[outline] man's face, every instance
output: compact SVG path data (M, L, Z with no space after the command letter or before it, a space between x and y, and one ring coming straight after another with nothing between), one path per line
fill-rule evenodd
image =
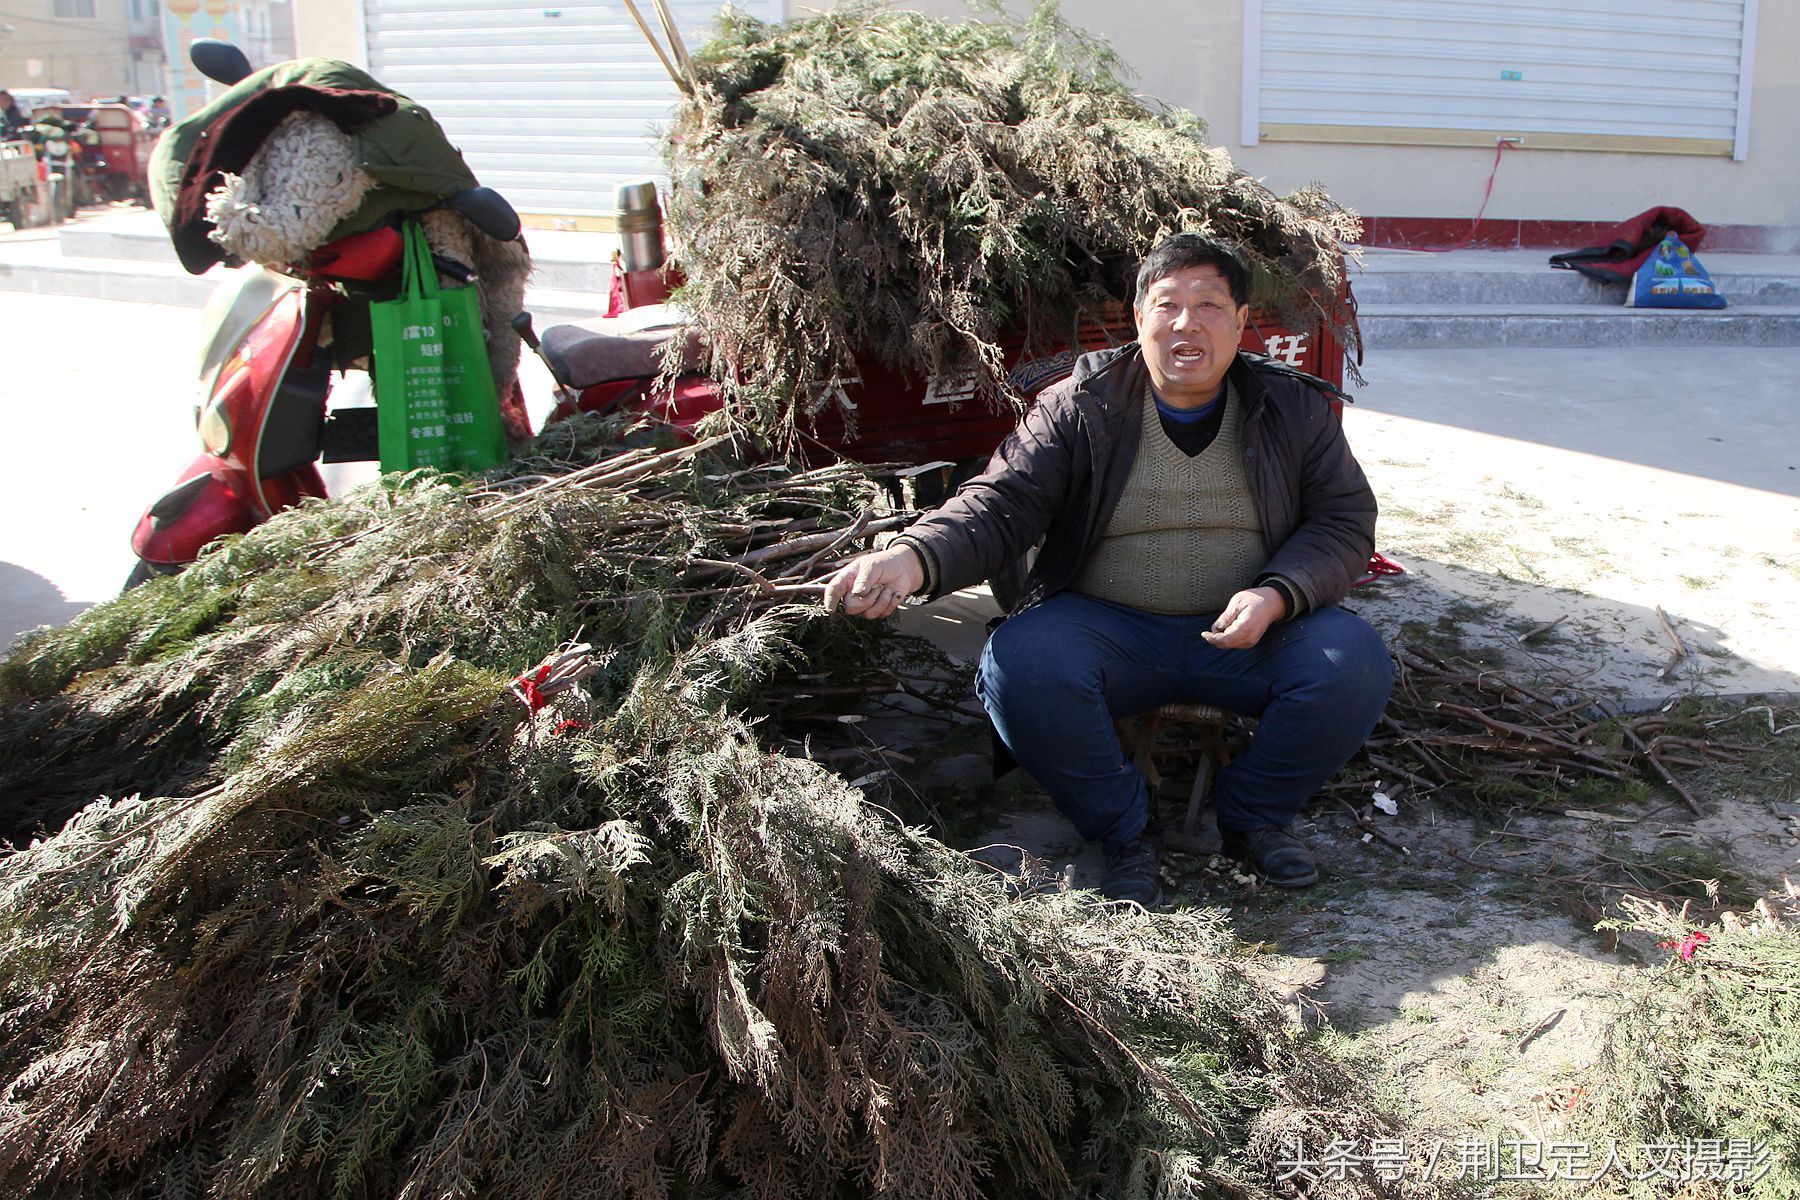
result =
M1203 406L1214 399L1233 360L1248 317L1248 307L1234 304L1225 276L1211 265L1181 269L1152 283L1134 314L1138 336L1152 381L1160 398L1174 407L1187 408Z

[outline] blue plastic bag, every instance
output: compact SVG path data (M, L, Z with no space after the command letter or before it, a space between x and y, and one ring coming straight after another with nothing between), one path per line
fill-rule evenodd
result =
M1727 301L1718 291L1709 274L1696 255L1673 233L1669 233L1634 274L1624 302L1630 307L1719 309L1727 306Z

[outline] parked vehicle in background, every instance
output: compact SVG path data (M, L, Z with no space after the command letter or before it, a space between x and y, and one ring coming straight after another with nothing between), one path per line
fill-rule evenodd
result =
M81 105L71 103L43 106L37 115L57 114L74 129L81 131L76 165L83 185L76 193L97 201L133 200L149 206L148 160L159 133L150 126L148 114L125 103L97 102Z
M8 89L23 114L30 117L37 108L74 104L74 99L71 93L65 89L51 88L9 88Z
M91 201L91 194L79 165L83 141L92 138L92 134L61 116L60 109L42 108L33 113L37 151L49 189L52 220L59 223L69 218L75 209Z
M127 96L124 101L143 114L147 125L152 131L157 131L168 126L172 119L170 110L163 96Z
M38 158L34 142L22 140L0 142L0 216L17 228L26 228L46 223L50 217L47 189L41 186Z

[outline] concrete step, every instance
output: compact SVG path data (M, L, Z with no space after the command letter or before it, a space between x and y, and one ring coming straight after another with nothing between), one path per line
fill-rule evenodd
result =
M63 255L71 258L179 264L160 219L153 212L124 210L105 213L100 218L62 226L56 234ZM606 294L609 286L611 257L618 244L616 235L532 229L524 235L534 257L533 284L556 292Z
M1660 310L1578 304L1444 305L1372 305L1363 305L1358 318L1369 350L1489 347L1582 347L1672 345L1800 346L1800 305L1738 305L1722 310Z
M1574 271L1551 268L1546 251L1455 251L1439 253L1366 249L1362 266L1352 268L1353 289L1364 305L1569 305L1622 306L1622 286L1599 283ZM1800 256L1702 253L1702 260L1724 296L1734 305L1800 304Z
M1604 284L1571 271L1546 269L1542 274L1492 273L1447 274L1439 273L1400 274L1396 273L1367 274L1355 277L1352 284L1359 302L1367 304L1442 305L1496 304L1501 305L1536 304L1622 306L1624 287ZM1733 304L1769 304L1800 303L1800 276L1761 274L1728 274L1710 270L1716 287Z
M204 276L192 276L172 260L65 257L53 241L37 243L10 240L0 250L0 289L40 294L195 307L202 307L219 282L218 271Z
M1353 277L1367 343L1372 349L1501 346L1592 346L1652 344L1772 346L1800 345L1800 256L1720 254L1704 258L1733 307L1718 312L1634 310L1623 307L1621 292L1571 272L1552 270L1539 251L1456 251L1437 254L1412 251L1368 250ZM65 226L0 235L0 289L197 307L205 304L221 273L192 277L177 264L159 218L147 210L119 207L82 213ZM540 329L604 312L615 235L530 229L527 234L536 264L526 301Z
M158 262L179 265L173 248L159 218L149 211L108 214L102 219L61 226L57 231L57 240L63 255L76 258Z
M224 276L222 267L196 277L180 266L158 217L148 211L116 210L82 217L57 229L40 228L0 237L0 290L193 307L202 307ZM612 235L529 230L536 265L526 299L538 328L599 315L607 305L611 254L618 241Z

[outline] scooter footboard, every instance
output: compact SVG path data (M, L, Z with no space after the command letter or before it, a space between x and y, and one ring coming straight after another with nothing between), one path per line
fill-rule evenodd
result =
M142 560L161 565L187 564L197 558L202 548L217 537L247 531L263 520L248 496L240 495L225 478L226 464L216 456L202 455L190 464L177 484L151 504L138 523L132 537L133 549Z

